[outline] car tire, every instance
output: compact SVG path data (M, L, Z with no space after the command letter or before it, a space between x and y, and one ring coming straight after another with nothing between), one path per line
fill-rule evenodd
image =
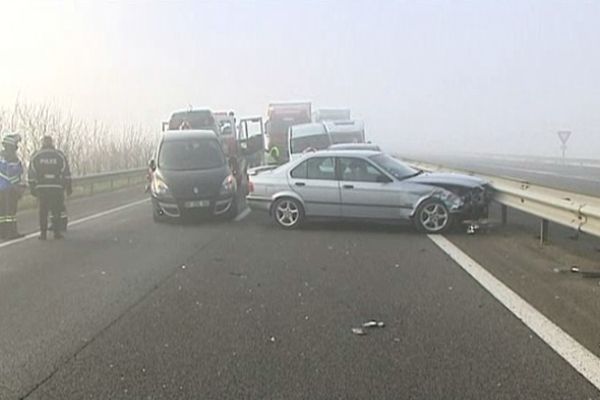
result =
M234 220L238 213L238 205L237 194L233 199L229 209L223 214L224 219L228 221Z
M444 203L439 200L433 199L429 199L422 202L418 207L413 218L413 222L416 228L420 232L430 234L437 234L447 232L453 226L454 220L447 207Z
M272 209L272 214L275 221L279 226L285 229L294 229L301 225L304 219L304 211L301 203L297 200L290 197L286 197L276 200Z

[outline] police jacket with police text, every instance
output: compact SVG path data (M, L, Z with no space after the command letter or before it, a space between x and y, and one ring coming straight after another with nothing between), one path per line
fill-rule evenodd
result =
M31 189L36 191L48 189L52 189L71 190L71 176L69 166L65 156L61 151L51 147L45 147L34 154L31 158L28 173L28 182Z

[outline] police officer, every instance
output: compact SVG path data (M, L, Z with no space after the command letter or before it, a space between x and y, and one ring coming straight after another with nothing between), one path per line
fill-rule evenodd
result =
M20 134L8 134L3 137L2 142L3 149L0 153L0 239L9 240L15 239L24 236L18 233L16 216L18 201L22 193L21 179L23 171L23 167L17 155L18 145L21 140Z
M49 211L52 215L52 223L54 238L59 240L63 237L61 231L61 212L65 211L64 198L64 193L71 195L72 191L69 165L65 156L61 151L56 149L50 136L45 136L42 140L42 148L31 157L28 173L28 179L32 194L39 199L40 240L46 240L48 225L48 217Z

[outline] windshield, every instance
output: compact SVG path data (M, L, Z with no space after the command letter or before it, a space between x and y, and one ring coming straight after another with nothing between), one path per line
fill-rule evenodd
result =
M188 139L184 140L172 140L163 142L159 152L158 164L161 169L181 171L186 170L200 170L217 168L225 165L225 156L218 141L214 139Z
M404 179L415 175L420 172L403 163L396 159L385 154L378 154L369 158L385 171L393 176L398 179Z

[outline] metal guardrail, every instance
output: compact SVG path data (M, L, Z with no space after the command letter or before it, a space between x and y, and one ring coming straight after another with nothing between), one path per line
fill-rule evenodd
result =
M501 154L473 153L463 153L462 156L466 157L482 159L483 158L487 160L491 159L498 160L524 162L532 162L544 164L559 165L577 166L581 167L600 168L600 159L582 158L573 158L569 157L565 158L544 156L515 155Z
M89 194L94 194L97 188L101 185L108 185L108 189L113 190L117 182L122 182L128 186L134 183L138 183L144 181L146 171L149 169L145 168L140 168L125 170L113 171L109 172L92 174L81 176L73 177L72 180L73 187L80 187L89 188Z
M550 188L511 178L481 174L471 171L445 167L441 165L431 164L413 160L403 159L408 163L420 169L428 171L459 172L480 177L488 181L495 190L494 200L504 206L520 210L526 213L542 218L541 238L542 242L547 235L547 221L551 221L594 236L600 237L600 198ZM503 208L503 223L507 212Z

